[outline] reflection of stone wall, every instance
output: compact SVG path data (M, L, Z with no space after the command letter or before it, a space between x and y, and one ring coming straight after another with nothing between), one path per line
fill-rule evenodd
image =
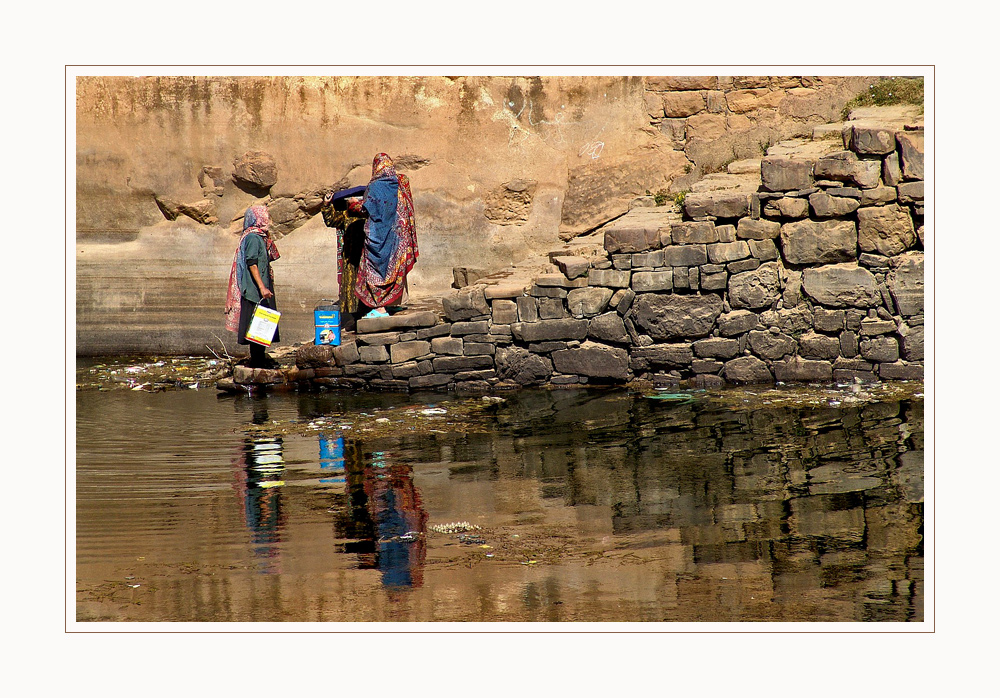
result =
M816 603L814 620L891 620L918 620L923 611L923 403L882 403L844 410L771 409L745 413L677 406L662 411L645 404L594 398L558 392L511 399L511 418L532 428L496 437L492 450L499 472L533 480L533 495L521 493L515 511L544 511L546 494L557 493L569 506L610 517L610 522L587 521L593 531L614 531L619 541L649 536L678 543L674 565L664 570L663 595L689 601L672 620L730 620L688 616L714 605L750 608L765 617L776 612L770 601L781 601L791 621ZM699 593L734 592L733 585L742 592L738 600L716 596L712 604L697 604ZM640 449L630 433L643 432ZM831 598L840 599L846 608L831 604Z

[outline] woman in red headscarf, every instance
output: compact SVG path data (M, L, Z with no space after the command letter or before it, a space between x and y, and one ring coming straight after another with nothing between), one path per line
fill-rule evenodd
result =
M365 225L365 248L360 261L355 289L358 299L377 314L386 314L384 308L406 302L406 276L414 265L418 255L413 200L408 178L396 172L391 158L383 152L374 157L372 177L360 206L367 218Z
M270 217L266 207L262 205L254 205L247 210L244 217L244 231L236 252L230 276L226 309L226 328L237 333L237 343L250 346L250 366L256 368L275 368L278 363L266 355L264 346L248 340L246 336L256 305L260 304L267 308L276 309L273 279L270 263L280 256L269 231ZM272 342L279 342L279 330L276 330Z

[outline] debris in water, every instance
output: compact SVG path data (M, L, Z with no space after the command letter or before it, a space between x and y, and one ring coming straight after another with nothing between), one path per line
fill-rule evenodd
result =
M438 533L450 534L470 531L481 530L479 526L473 525L466 521L443 524L439 524L430 526L431 530Z
M447 410L443 408L429 408L421 410L421 414L428 415L432 415L447 414Z

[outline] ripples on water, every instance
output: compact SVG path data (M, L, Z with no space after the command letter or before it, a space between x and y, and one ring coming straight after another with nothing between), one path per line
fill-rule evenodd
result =
M418 432L367 442L330 422L312 436L267 434L260 427L408 404L417 397L331 393L220 397L212 390L77 392L77 620L290 621L396 620L809 621L903 621L923 619L923 400L888 402L849 408L780 408L735 411L705 399L684 403L654 400L620 391L528 391L508 396L487 433ZM469 529L439 534L432 525L468 521ZM449 399L428 395L447 410Z

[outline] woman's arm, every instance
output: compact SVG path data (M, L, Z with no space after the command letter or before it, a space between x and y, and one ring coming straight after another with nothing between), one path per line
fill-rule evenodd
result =
M273 292L266 288L262 280L257 264L250 264L248 267L252 277L259 290L262 300L274 296Z

